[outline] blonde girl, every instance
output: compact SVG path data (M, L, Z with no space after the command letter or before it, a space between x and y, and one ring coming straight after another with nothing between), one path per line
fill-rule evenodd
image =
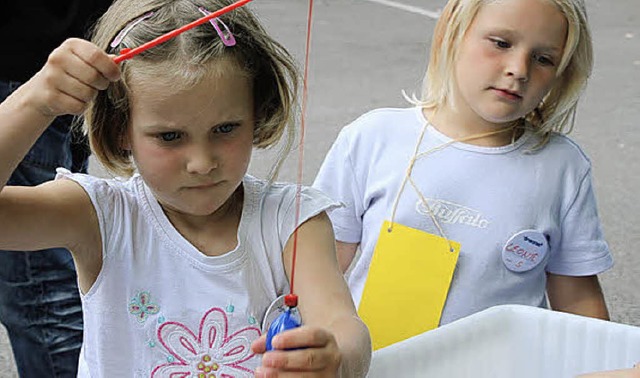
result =
M562 134L573 127L576 106L592 69L592 44L583 0L449 0L436 26L422 97L409 109L379 109L365 114L341 131L313 185L346 205L330 212L338 245L339 260L343 271L353 262L353 269L348 281L356 306L360 304L381 226L386 220L446 239L450 246L460 242L460 254L450 283L443 283L448 291L439 324L445 324L491 306L503 304L523 304L607 319L608 314L597 276L612 266L612 257L603 236L593 193L591 163L577 144ZM424 266L424 277L432 277L431 267ZM362 254L353 261L359 246ZM418 316L407 310L406 316Z
M0 181L5 184L12 170L56 115L86 113L85 124L95 156L114 174L132 177L121 179L102 179L60 170L56 180L33 188L3 187L0 196L0 248L22 250L62 247L71 249L77 269L85 320L85 334L79 369L81 377L196 377L287 376L291 374L364 376L370 356L369 335L358 317L336 263L333 234L325 211L335 206L334 202L310 187L301 191L300 224L295 224L295 185L272 184L246 174L253 147L270 147L288 133L295 110L296 74L290 54L266 33L246 7L193 29L118 66L111 55L136 46L230 4L225 0L118 0L96 25L93 43L72 38L56 49L40 72L0 105ZM275 351L266 353L260 324L271 302L289 290L292 250L291 235L298 229L297 286L304 326L274 338Z

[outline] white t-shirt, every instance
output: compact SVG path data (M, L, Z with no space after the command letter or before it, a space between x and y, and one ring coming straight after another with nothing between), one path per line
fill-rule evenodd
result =
M244 200L238 235L237 249L213 258L202 254L175 229L140 176L135 176L127 181L102 179L60 170L58 176L79 182L90 196L98 216L103 248L103 265L95 284L82 298L84 315L84 339L80 362L80 377L143 377L196 376L201 373L218 376L250 377L261 360L250 351L250 343L261 335L261 322L270 303L290 289L281 257L284 246L295 228L295 185L272 184L247 176L243 179ZM335 202L314 189L304 188L301 197L300 223L334 206Z
M482 147L458 142L417 160L411 176L428 201L447 238L461 243L461 251L441 320L441 325L495 305L516 304L545 307L546 272L563 275L578 276L598 274L611 267L613 263L608 247L603 238L591 181L591 166L589 160L577 145L565 136L554 134L549 144L537 152L529 153L540 139L528 130L515 143L501 147ZM418 107L406 109L378 109L364 115L343 129L328 154L313 185L346 206L329 211L337 240L349 243L360 243L361 255L354 263L348 281L355 304L359 304L382 222L390 219L393 204L405 175L420 135L427 121ZM510 238L523 230L535 230L548 239L549 247L545 259L533 269L523 272L509 270L502 259L502 252ZM437 235L439 232L415 190L408 183L400 198L395 222ZM429 125L418 152L425 152L452 140Z

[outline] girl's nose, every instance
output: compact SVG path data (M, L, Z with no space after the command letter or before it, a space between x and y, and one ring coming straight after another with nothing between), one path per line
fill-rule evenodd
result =
M199 146L193 148L189 153L186 169L190 173L195 174L206 175L210 173L219 166L219 163L212 148L207 146Z
M506 72L507 76L511 76L515 79L522 82L527 82L529 79L529 73L531 61L529 54L519 53L515 52L511 55L506 68Z

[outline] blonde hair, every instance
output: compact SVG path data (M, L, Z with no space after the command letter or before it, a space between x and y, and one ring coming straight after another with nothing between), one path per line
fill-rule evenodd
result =
M563 54L557 70L557 81L538 107L524 117L542 138L539 148L548 142L551 132L569 133L573 127L578 100L585 87L593 67L593 52L591 36L588 24L584 0L544 0L556 5L567 19L568 31ZM437 109L449 102L455 80L454 69L458 49L469 27L482 5L495 0L449 0L436 25L432 41L430 58L423 84L422 95L420 101L414 98L413 102L424 107Z
M130 86L133 76L138 80L140 75L152 81L153 77L166 76L174 79L176 85L187 87L195 84L215 68L216 63L224 59L229 59L253 80L255 110L254 147L265 148L275 145L286 132L286 143L272 172L272 178L276 176L281 164L293 145L298 84L298 72L291 56L284 47L269 36L252 13L244 6L220 17L232 33L237 45L230 47L225 46L213 27L207 23L192 29L167 42L150 49L121 64L122 78L119 82L112 83L107 90L99 92L85 114L85 128L93 151L101 163L113 174L128 176L132 174L134 169L131 153L122 149L130 121ZM118 0L113 3L94 28L92 41L107 52L116 54L124 48L134 48L203 16L199 10L200 6L212 12L232 3L228 0L201 0L197 2L190 0ZM154 12L152 16L133 27L116 48L109 47L115 36L132 21L150 11Z

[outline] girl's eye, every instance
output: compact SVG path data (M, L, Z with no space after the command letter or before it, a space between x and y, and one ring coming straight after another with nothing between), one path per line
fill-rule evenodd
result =
M499 40L495 41L497 47L505 49L511 47L511 46L508 42Z
M179 139L181 135L177 132L165 132L159 134L158 137L161 141L166 142L173 142Z
M555 65L554 61L550 58L546 56L536 55L534 57L537 62L545 66L555 66Z
M214 129L214 133L225 134L232 132L238 125L236 124L224 124L219 126Z
M506 49L511 47L511 45L510 43L503 40L497 39L492 39L492 41L496 47L500 48L501 49Z

